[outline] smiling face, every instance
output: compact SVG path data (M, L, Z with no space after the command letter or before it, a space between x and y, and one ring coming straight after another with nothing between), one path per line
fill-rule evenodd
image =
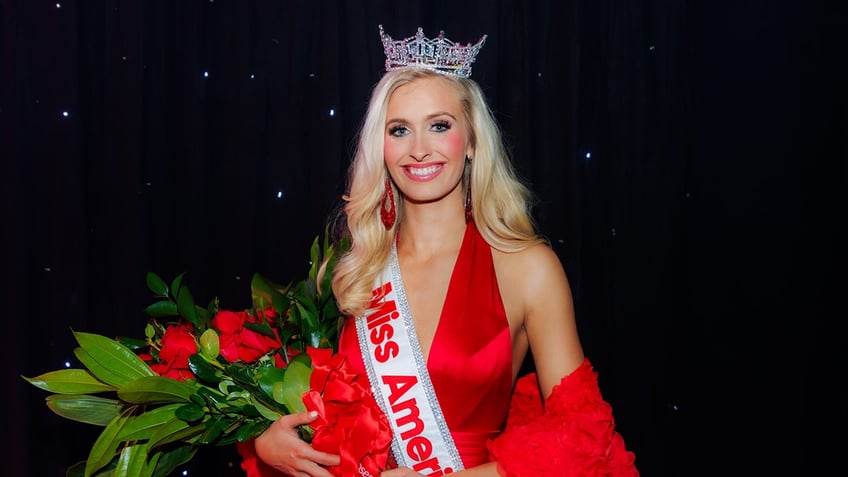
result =
M465 165L465 158L473 156L466 116L463 107L460 93L448 79L437 77L418 78L398 88L392 93L387 106L384 146L384 157L387 168L394 182L408 203L415 204L433 203L449 197L461 204L463 199L461 182Z

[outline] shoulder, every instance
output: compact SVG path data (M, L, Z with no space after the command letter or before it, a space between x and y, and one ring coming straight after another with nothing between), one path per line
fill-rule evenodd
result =
M557 254L550 246L544 243L538 243L516 252L502 252L494 249L493 254L496 271L501 290L512 295L513 299L518 299L526 313L542 300L546 298L550 299L551 294L561 295L565 294L570 300L570 288L565 271Z
M548 244L538 243L516 252L503 252L493 249L493 257L498 274L508 280L517 280L523 283L565 278L565 271L558 256Z

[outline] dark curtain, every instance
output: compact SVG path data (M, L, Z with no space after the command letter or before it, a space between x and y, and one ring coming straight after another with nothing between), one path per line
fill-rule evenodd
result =
M377 24L397 38L413 35L417 27L464 43L490 35L473 69L502 126L519 171L536 193L535 216L564 263L573 288L581 336L622 434L644 476L743 475L820 475L840 465L845 417L845 235L846 187L845 9L820 2L575 1L234 1L66 1L0 0L0 156L5 344L2 350L8 476L60 476L67 466L85 457L99 430L65 420L46 409L44 393L20 379L75 363L72 330L141 337L151 296L145 285L146 271L171 279L181 272L197 300L219 297L227 308L248 307L250 278L255 271L282 282L306 276L309 247L339 203L359 121L384 60ZM191 475L241 475L233 448L206 449L186 468Z

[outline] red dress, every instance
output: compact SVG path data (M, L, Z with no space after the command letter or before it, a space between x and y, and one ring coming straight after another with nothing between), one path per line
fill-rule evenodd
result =
M508 477L541 476L639 476L634 464L635 456L626 450L621 436L615 431L611 408L601 397L596 376L588 360L561 381L543 405L533 373L517 381L513 394L512 371L512 348L509 328L495 273L491 249L471 221L467 228L449 285L447 295L427 361L427 368L444 416L466 469L497 459L500 474ZM338 350L348 356L353 367L359 372L365 372L354 326L344 326Z
M533 374L527 375L512 383L512 351L509 327L498 286L490 247L481 236L472 222L468 225L449 285L447 295L427 361L427 369L442 411L464 466L468 468L496 460L499 473L505 477L598 477L602 476L637 477L633 453L626 450L622 438L615 430L610 406L601 397L596 376L588 359L553 389L551 396L543 403ZM355 328L349 320L340 336L339 351L345 354L355 371L365 373ZM239 445L245 460L242 466L252 476L282 475L257 461L251 445Z
M508 411L512 386L512 356L509 326L503 306L494 269L491 249L473 225L469 222L451 278L442 312L427 360L427 369L444 416L459 453L466 468L488 462L490 458L486 443L501 431ZM340 339L339 351L347 355L354 369L359 372L365 372L354 326L345 326Z

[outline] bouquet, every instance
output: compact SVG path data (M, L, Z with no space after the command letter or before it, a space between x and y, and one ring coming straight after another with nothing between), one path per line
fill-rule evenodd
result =
M245 461L241 466L252 476L264 473L252 453L252 440L284 414L313 410L320 411L316 422L298 429L302 438L318 448L342 454L342 463L329 470L340 477L364 470L376 476L386 465L391 437L389 423L370 394L367 377L350 371L345 357L336 352L342 321L329 285L338 255L349 245L346 240L330 243L327 232L321 245L317 236L311 245L311 267L305 280L283 287L255 273L251 282L252 308L238 311L223 309L217 297L204 307L197 305L181 274L168 283L155 273L148 273L145 282L157 300L145 309L149 317L143 339L106 337L98 334L73 331L78 346L73 352L85 368L56 370L23 379L48 393L47 406L60 417L103 427L86 460L68 468L67 476L140 476L163 477L192 459L200 446L238 445ZM318 269L325 260L327 269L319 284Z

